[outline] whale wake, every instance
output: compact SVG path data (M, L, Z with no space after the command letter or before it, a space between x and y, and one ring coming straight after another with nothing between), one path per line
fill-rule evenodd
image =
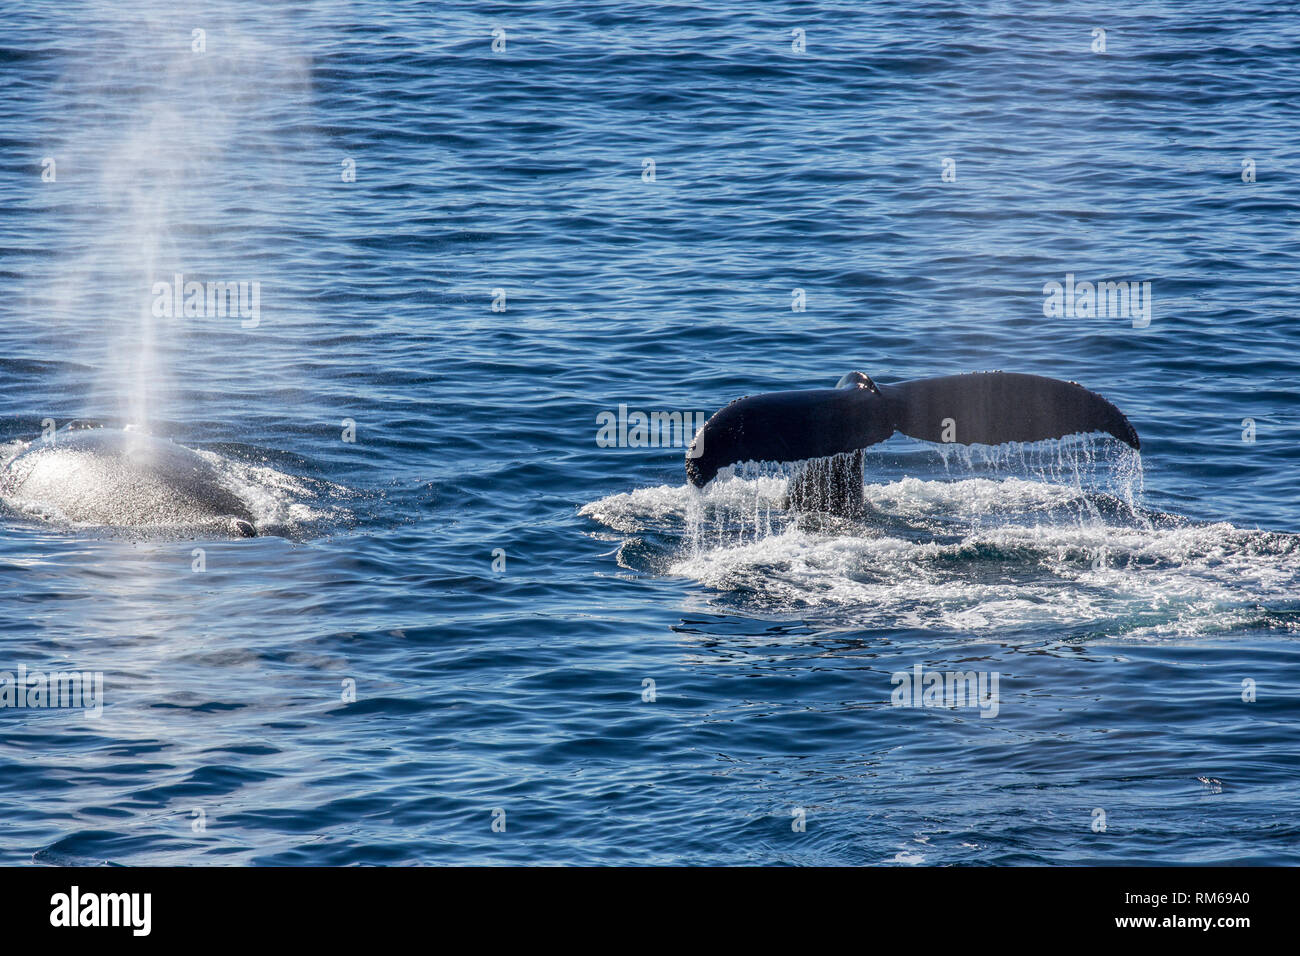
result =
M1300 536L1193 520L1140 507L1124 489L1092 490L1073 480L1070 468L1054 476L984 475L905 478L865 484L866 519L788 513L781 508L792 476L751 467L704 489L663 485L609 496L582 507L579 512L617 532L617 563L632 572L690 578L708 590L687 600L700 612L789 619L816 619L821 626L990 632L1047 625L1070 641L1112 636L1129 639L1206 636L1241 628L1300 631Z

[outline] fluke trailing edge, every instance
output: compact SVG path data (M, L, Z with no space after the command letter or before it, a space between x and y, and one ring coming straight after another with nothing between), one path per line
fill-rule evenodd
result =
M772 392L735 400L712 416L695 437L686 457L687 476L696 487L706 485L724 467L746 461L792 462L846 456L839 464L823 466L820 483L845 484L841 491L858 500L861 495L861 454L854 454L899 432L921 440L995 445L1010 442L1029 442L1080 433L1105 432L1136 449L1140 447L1137 433L1122 412L1102 396L1074 383L1034 375L1000 372L971 373L879 386L862 372L850 372L832 389Z

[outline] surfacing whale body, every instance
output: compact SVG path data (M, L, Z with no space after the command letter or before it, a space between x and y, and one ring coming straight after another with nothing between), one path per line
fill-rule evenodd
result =
M217 469L200 454L167 440L140 433L103 428L59 431L48 441L36 440L0 470L0 493L9 505L79 525L212 533L233 536L255 536L254 518L245 502L227 487Z
M724 467L743 462L809 462L790 484L787 506L798 511L821 511L852 516L863 512L863 449L891 437L896 432L925 441L996 445L1011 442L1030 442L1092 432L1106 433L1139 450L1139 436L1122 412L1105 398L1074 383L1034 375L999 372L970 373L880 386L856 370L843 376L835 388L776 392L737 399L713 415L696 435L686 455L686 472L691 483L702 488Z

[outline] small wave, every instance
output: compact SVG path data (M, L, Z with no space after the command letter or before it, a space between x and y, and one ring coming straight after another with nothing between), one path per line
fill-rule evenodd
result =
M319 479L296 476L262 464L257 464L199 449L199 454L215 466L231 490L241 498L251 511L260 534L274 534L292 538L309 536L325 529L349 524L355 515L346 503L354 493L344 486Z

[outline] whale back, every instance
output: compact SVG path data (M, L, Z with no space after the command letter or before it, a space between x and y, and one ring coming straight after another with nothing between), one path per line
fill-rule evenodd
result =
M252 516L243 500L227 487L217 469L198 453L167 440L139 433L104 429L59 432L50 443L36 442L13 459L0 475L0 491L13 505L46 512L71 523L134 528L161 527L204 529L237 534L252 534Z

